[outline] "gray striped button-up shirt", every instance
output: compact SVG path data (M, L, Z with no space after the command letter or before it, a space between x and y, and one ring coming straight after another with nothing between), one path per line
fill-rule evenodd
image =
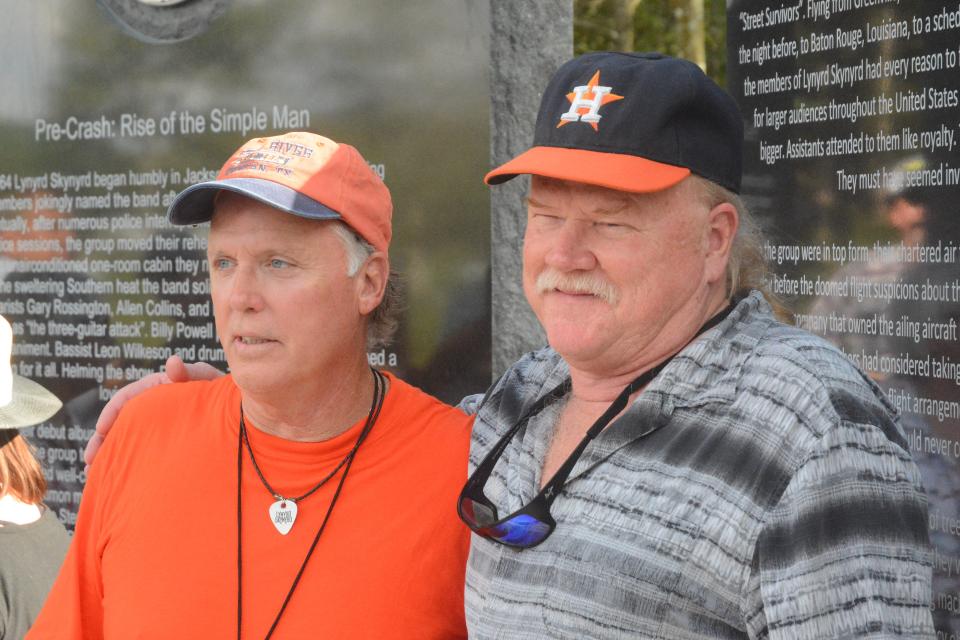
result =
M471 639L770 638L933 637L930 604L931 563L926 518L926 501L917 468L911 460L895 410L869 379L824 340L775 320L761 294L754 292L740 302L725 320L683 349L618 420L589 445L551 509L558 527L541 546L519 551L473 536L466 583L466 612ZM548 348L525 356L491 389L476 418L471 449L471 470L529 405L569 376L562 357ZM563 400L546 407L509 444L485 489L502 516L521 507L537 493L545 455ZM480 400L465 401L468 411Z

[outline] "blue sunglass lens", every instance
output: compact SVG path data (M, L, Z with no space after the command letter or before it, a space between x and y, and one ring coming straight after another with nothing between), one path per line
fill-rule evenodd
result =
M543 541L551 531L550 526L527 514L520 514L495 526L487 528L484 533L505 544L520 547L526 547L535 545Z

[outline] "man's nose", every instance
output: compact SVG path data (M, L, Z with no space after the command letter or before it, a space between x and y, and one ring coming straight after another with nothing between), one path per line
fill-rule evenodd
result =
M249 267L245 268L238 267L235 272L230 285L230 306L236 311L257 311L263 309L264 301L261 291L261 286L255 270Z
M550 240L550 246L545 257L546 264L561 271L590 270L596 267L597 260L590 245L587 228L573 221L566 221L556 232Z

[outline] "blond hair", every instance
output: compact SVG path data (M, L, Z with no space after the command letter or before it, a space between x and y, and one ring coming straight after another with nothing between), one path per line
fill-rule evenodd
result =
M711 208L723 203L729 203L736 209L739 220L738 230L731 246L726 273L726 293L728 298L754 290L761 292L779 319L785 322L792 322L792 315L785 301L771 291L769 284L769 266L764 253L765 236L756 219L749 210L739 195L711 181L692 174L689 178L705 204Z
M20 502L38 505L42 503L47 488L47 484L40 464L34 455L31 446L16 429L2 429L0 433L0 497L8 494Z
M736 209L739 220L739 228L731 246L726 275L726 292L728 297L753 289L759 290L767 294L768 267L763 251L764 239L762 231L739 195L711 181L696 175L688 177L704 202L710 209L722 203L729 203Z

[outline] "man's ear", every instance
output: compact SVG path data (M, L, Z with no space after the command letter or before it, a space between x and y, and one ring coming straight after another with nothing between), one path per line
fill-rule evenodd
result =
M358 271L355 278L357 288L358 310L364 316L369 315L380 303L384 295L390 271L390 267L387 255L378 251L370 255Z
M705 268L708 282L724 281L726 277L726 271L733 242L739 227L739 217L735 206L727 201L714 206L707 215L705 253Z

